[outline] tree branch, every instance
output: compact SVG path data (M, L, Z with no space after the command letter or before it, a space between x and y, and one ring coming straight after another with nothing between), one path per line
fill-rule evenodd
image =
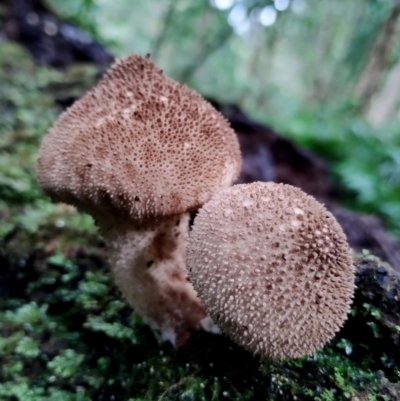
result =
M397 3L393 8L380 30L369 54L368 61L358 80L355 90L355 96L361 100L361 105L363 110L367 109L373 96L379 88L382 76L388 64L390 54L400 18L400 3Z
M224 29L216 39L210 43L204 45L203 49L201 49L199 53L193 59L182 71L179 75L179 81L186 82L190 79L200 66L204 64L210 56L223 46L230 38L233 32L232 28L230 26L226 26Z
M155 60L160 52L160 50L165 41L166 35L173 20L175 13L178 0L170 0L168 8L165 13L163 20L162 27L154 43L152 53L152 58Z

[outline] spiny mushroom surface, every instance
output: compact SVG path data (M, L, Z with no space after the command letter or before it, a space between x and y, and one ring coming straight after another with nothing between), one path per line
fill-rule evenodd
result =
M205 204L196 217L190 237L188 252L188 264L193 285L213 319L223 331L248 350L275 359L286 359L312 354L330 340L343 324L349 311L354 289L354 268L350 251L343 231L333 216L323 205L299 189L289 185L261 182L250 184L238 185L221 191Z
M98 212L102 217L106 211L113 215L121 214L134 220L152 218L156 215L170 215L198 209L219 189L230 186L239 174L241 163L238 141L227 120L199 95L185 86L168 78L149 59L134 55L115 63L96 86L60 116L43 141L37 163L37 176L40 186L55 200L76 204L90 213Z
M113 272L117 283L128 301L161 336L177 345L183 344L192 331L208 322L204 308L187 279L186 252L189 218L188 212L197 209L218 190L230 186L240 173L241 161L238 142L226 119L198 94L165 76L148 58L133 55L115 63L96 86L59 117L44 139L39 152L36 170L38 182L45 192L54 200L73 204L92 215L110 245Z

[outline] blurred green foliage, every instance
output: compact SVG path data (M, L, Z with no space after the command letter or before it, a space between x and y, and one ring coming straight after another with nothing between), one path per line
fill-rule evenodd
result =
M349 108L339 107L334 110L322 110L317 117L313 114L302 113L293 117L286 128L296 142L314 151L328 160L332 168L333 178L342 190L342 199L347 206L360 211L377 214L383 217L387 226L395 235L400 236L400 185L400 125L394 121L383 128L375 128ZM284 125L275 120L275 126L280 127Z

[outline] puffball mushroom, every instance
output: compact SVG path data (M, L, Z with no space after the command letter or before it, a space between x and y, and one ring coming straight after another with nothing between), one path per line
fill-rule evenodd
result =
M182 345L195 328L215 329L187 277L186 253L189 225L189 212L198 209L218 190L230 186L240 173L241 161L238 141L227 120L199 95L185 86L170 79L147 58L132 55L115 63L96 86L59 117L42 142L36 166L37 179L44 192L54 200L72 204L92 215L110 247L112 270L117 284L127 300L162 338L170 340L175 345Z
M217 325L235 341L252 352L275 359L286 359L312 354L330 340L343 324L349 311L354 289L354 278L355 272L350 251L343 231L331 213L319 202L299 189L289 185L257 182L252 184L237 185L221 191L200 209L193 226L188 247L188 264L193 285Z

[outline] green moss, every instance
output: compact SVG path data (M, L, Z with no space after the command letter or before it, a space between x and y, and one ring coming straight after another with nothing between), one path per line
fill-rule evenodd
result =
M101 251L88 247L87 251L76 249L73 255L69 249L69 257L36 257L27 271L27 260L10 268L15 272L8 283L23 287L23 297L12 297L2 300L0 319L6 323L2 330L2 339L0 343L1 393L5 401L21 397L40 400L58 393L70 398L108 400L113 395L116 400L136 399L149 400L222 400L226 399L249 400L257 399L274 400L347 400L361 393L381 401L381 383L385 377L394 383L398 374L392 354L381 353L379 361L361 340L358 344L345 335L346 329L329 345L314 356L281 363L261 360L240 349L225 337L197 333L187 349L175 350L167 344L158 344L151 332L131 310L120 299L120 295L113 285L107 267L99 256ZM375 305L364 302L353 313L353 319L363 316L363 331L373 322L381 334L384 313ZM55 279L50 282L42 278L44 274ZM91 300L90 307L82 299ZM66 281L65 274L74 275ZM388 341L386 336L376 341ZM30 385L28 394L26 384Z
M36 184L34 169L37 151L42 137L61 111L54 100L79 95L94 82L96 71L92 66L79 65L62 72L37 66L26 52L20 46L6 42L1 45L0 54L0 115L0 219L6 223L0 226L0 239L12 235L17 230L22 230L28 235L35 233L46 225L56 228L70 228L74 231L93 232L93 224L90 218L77 213L69 206L52 204L41 192Z
M70 378L76 375L80 366L84 360L85 356L81 354L77 354L74 350L70 349L65 349L61 354L56 356L52 360L47 363L47 366L51 372L58 376L62 378Z

